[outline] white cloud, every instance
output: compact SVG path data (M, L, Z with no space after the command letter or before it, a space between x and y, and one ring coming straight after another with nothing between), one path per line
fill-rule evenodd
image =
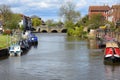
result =
M42 15L46 14L46 16L45 18L50 17L48 14L47 16L48 12L50 14L54 14L56 16L58 15L56 11L58 11L60 6L65 3L69 1L74 2L76 4L77 10L81 11L80 12L85 14L85 13L87 14L88 7L91 5L103 5L105 4L110 6L114 4L120 3L120 0L0 0L0 4L6 4L11 6L11 8L13 11L14 12L32 15L34 15L34 13L38 14L39 17L39 13L44 14ZM54 16L51 16L52 17L54 18Z
M29 7L36 7L45 8L49 8L57 6L59 2L59 0L51 0L53 1L49 0L35 0L37 1L33 0L23 0L25 1L22 0L21 3L24 4Z
M110 6L114 4L120 3L120 0L86 0L87 4L90 5L109 5Z
M87 1L85 0L80 0L76 3L76 7L79 8L83 7L87 5Z
M26 8L24 7L25 8L21 7L13 7L11 8L14 13L24 13L25 10L26 12Z
M49 8L51 6L47 3L43 2L32 2L34 3L26 4L28 7L33 7L36 8L34 7L38 8L36 7L43 8Z

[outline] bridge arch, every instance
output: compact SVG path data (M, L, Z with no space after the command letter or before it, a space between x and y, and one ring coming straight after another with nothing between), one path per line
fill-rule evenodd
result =
M42 30L41 33L48 33L47 30Z
M38 32L40 32L40 28L38 28Z
M67 33L67 29L63 29L62 28L61 33Z
M51 33L58 33L58 31L56 30L51 30Z
M37 32L44 33L67 33L67 29L64 27L54 27L42 26L38 26L36 29Z

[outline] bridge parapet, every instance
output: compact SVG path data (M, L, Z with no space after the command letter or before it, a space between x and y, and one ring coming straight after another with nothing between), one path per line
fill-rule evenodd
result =
M62 33L64 29L66 32L66 28L65 27L61 27L55 26L56 27L43 26L38 26L36 30L37 32L41 32L54 33Z

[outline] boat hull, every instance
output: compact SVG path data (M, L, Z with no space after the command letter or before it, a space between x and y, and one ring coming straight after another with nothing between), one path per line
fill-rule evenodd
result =
M104 57L104 62L107 63L105 62L110 63L120 63L120 57L110 56L112 57Z
M10 56L21 56L21 52L17 53L16 52L12 53L9 53Z
M120 63L120 49L117 43L115 42L108 42L107 41L106 46L104 53L104 62L115 63Z

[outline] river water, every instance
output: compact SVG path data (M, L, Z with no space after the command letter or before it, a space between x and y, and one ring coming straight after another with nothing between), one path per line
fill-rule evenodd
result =
M67 37L66 34L53 33L51 34L43 33L39 33L35 35L39 38L39 41L38 46L32 46L30 50L20 57L8 57L0 60L0 80L120 80L120 66L118 65L107 65L103 63L103 50L97 48L96 43L94 40L82 40L78 38L72 37Z

